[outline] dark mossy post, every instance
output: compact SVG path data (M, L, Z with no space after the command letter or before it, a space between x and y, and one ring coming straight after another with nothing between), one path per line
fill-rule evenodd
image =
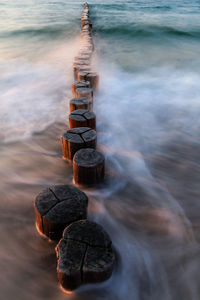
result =
M96 131L88 127L82 127L80 128L75 128L71 129L64 133L61 137L62 148L63 154L63 159L73 160L75 153L79 150L83 148L96 148L96 142L97 138Z
M85 97L81 97L79 98L74 98L70 100L69 105L69 110L71 114L74 110L80 109L84 109L90 111L92 110L92 101L89 99Z
M112 246L111 239L101 226L96 223L86 220L78 221L72 224L65 229L63 236L56 248L57 260L58 258L57 267L57 272L60 284L64 289L71 291L83 284L94 283L99 283L108 279L112 274L115 262L115 255Z
M104 174L105 162L104 156L99 152L93 149L86 148L88 149L82 149L76 152L73 159L73 172L74 180L75 184L83 186L86 185L86 186L95 185L102 182L104 178Z
M77 98L84 97L89 98L92 102L93 100L93 89L89 88L77 88L75 94Z
M53 240L57 240L61 238L64 228L74 222L78 220L86 219L87 215L87 211L88 199L86 195L82 191L75 187L66 185L56 185L45 189L36 197L35 202L35 206L36 224L38 231Z
M79 88L89 88L90 86L90 82L88 81L75 81L73 82L71 88L72 86L72 94L75 95L76 89Z
M72 112L69 116L69 126L70 128L83 127L89 127L92 129L96 130L96 117L94 113L90 111L81 109L80 109Z

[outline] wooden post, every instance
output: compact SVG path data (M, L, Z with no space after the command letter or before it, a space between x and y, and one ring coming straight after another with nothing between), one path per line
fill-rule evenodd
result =
M73 67L78 65L79 66L85 66L89 67L90 65L90 61L88 60L76 60L75 62L74 60Z
M89 18L85 19L86 18L82 19L81 20L81 28L82 30L84 26L87 25L91 28L92 28L92 24Z
M88 73L86 72L78 72L77 77L78 81L86 81L85 78L86 78Z
M92 38L92 34L91 31L84 31L84 28L81 32L80 37L82 39L87 38L89 38L87 37Z
M78 220L86 219L87 215L87 211L88 199L86 195L81 191L75 187L66 185L56 185L45 189L36 197L34 206L35 210L36 220L36 226L39 232L45 235L53 240L57 240L61 238L63 231L65 227Z
M82 149L76 152L73 159L73 168L74 180L75 184L80 185L84 185L88 186L97 184L103 181L104 177L104 168L105 160L103 155L99 152L93 149L85 148L87 149Z
M85 2L84 5L84 9L88 9L88 7L89 7L87 2Z
M88 37L91 38L92 36L91 31L86 31L85 29L83 30L82 31L80 37L81 39L88 38Z
M91 28L90 27L88 24L84 24L83 29L82 27L82 31L85 30L88 32L89 32Z
M85 97L91 99L92 102L93 100L93 90L90 88L77 88L75 94L77 98L81 97Z
M74 64L73 69L75 82L78 78L78 72L90 72L91 68L90 70L90 66L82 65L80 65Z
M79 53L83 55L87 55L91 56L93 52L92 48L86 47L81 47L79 51Z
M90 82L88 81L74 81L72 84L72 94L75 95L76 89L79 88L89 88L90 86Z
M109 236L99 224L86 220L84 220L75 222L66 228L63 234L63 237L58 244L56 248L57 262L57 271L60 284L65 289L69 291L73 290L83 284L103 282L111 276L115 265L115 254L112 248L112 243Z
M72 128L81 127L89 127L92 129L96 130L96 117L94 113L90 111L82 109L80 109L73 111L69 116L69 126L72 130Z
M86 61L84 60L89 61L90 61L90 56L88 55L78 55L80 56L76 56L74 59L74 62L81 61L81 60Z
M62 148L63 154L63 159L70 160L72 160L74 155L79 149L86 148L96 148L96 141L97 137L96 135L96 131L88 127L82 127L80 128L75 128L71 129L64 133L61 137Z
M96 91L98 89L99 81L99 77L98 73L94 72L80 72L80 70L77 74L77 79L80 81L86 81L90 82L90 87L94 90L92 91Z
M92 53L94 51L87 49L89 50L81 50L79 51L79 55L88 55L91 59Z
M87 52L89 51L91 54L93 51L93 46L88 43L86 43L82 45L80 49L80 51Z
M83 45L87 46L85 47L89 46L93 49L91 50L94 50L94 45L93 40L88 37L84 37L84 39L83 37L80 44Z
M92 104L91 100L86 98L87 97L83 97L79 98L74 98L70 100L69 105L69 110L71 114L74 110L80 109L91 110L92 110Z
M98 73L94 72L92 72L88 73L85 77L86 78L89 83L90 81L90 86L95 92L98 88L99 82L99 77Z

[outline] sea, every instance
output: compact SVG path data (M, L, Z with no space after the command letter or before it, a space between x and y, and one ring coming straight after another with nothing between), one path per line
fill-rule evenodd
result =
M114 271L110 279L103 283L86 285L69 294L64 293L59 286L56 270L55 244L40 236L35 228L34 199L42 189L55 184L73 184L72 165L62 160L60 136L68 127L68 103L71 98L72 68L73 58L78 53L80 34L80 19L84 2L76 0L0 0L0 7L0 241L0 300L62 300L66 299L81 300L200 300L200 294L200 79L200 0L89 0L90 14L93 25L93 36L95 47L93 63L100 76L99 90L94 99L94 109L97 119L98 149L105 155L106 171L105 183L98 188L84 189L89 198L88 219L101 224L111 237L117 259Z

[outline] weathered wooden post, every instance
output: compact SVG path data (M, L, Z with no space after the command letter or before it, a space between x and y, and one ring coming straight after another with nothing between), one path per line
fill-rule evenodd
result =
M77 88L75 94L77 98L84 97L91 99L92 102L93 100L93 89L89 88Z
M80 81L87 81L85 79L88 73L86 72L78 72L77 76L77 80Z
M77 60L73 63L73 67L77 65L81 66L85 66L89 67L90 65L90 61L88 60Z
M89 61L90 61L90 56L88 55L79 55L74 57L74 62L80 61L82 60L86 61L84 60Z
M83 50L81 49L80 48L79 55L87 55L91 58L93 51L94 50L87 49L89 50L85 49Z
M91 69L89 65L80 65L74 64L73 69L74 76L74 80L77 81L78 76L78 72L90 72Z
M88 73L85 77L86 78L89 83L90 81L90 87L94 90L92 91L97 91L99 83L99 77L98 73L94 72L92 72Z
M64 289L71 291L83 284L103 282L111 276L115 265L115 254L112 248L112 243L110 237L99 224L86 220L81 221L77 221L66 228L63 234L63 237L58 244L56 248L57 260L57 271L59 282Z
M77 151L83 148L96 148L96 142L97 138L96 131L88 127L82 127L80 128L73 128L62 134L61 139L63 155L63 159L69 160L71 161Z
M79 88L89 88L90 86L90 82L88 81L75 81L73 82L71 88L72 86L72 95L75 95L76 89Z
M84 185L88 186L97 184L102 182L104 178L104 170L105 160L103 155L99 152L93 149L85 148L87 149L82 149L76 152L76 153L73 159L73 168L74 180L75 184L80 185Z
M69 116L69 126L72 130L72 128L81 127L89 127L92 129L96 130L96 117L94 113L90 111L82 109L80 109L73 111Z
M80 81L86 81L90 82L90 87L94 90L92 91L97 91L98 89L99 81L99 77L98 73L94 72L83 72L79 71L77 74L77 79Z
M36 226L39 232L45 235L53 240L57 240L61 238L64 229L68 225L78 220L86 219L87 215L87 211L88 199L86 195L80 190L75 187L66 185L56 185L45 189L36 197L35 202L35 206Z
M89 99L85 97L80 97L82 98L74 98L70 100L69 105L69 110L71 114L74 110L80 109L83 109L91 111L92 109L92 101Z

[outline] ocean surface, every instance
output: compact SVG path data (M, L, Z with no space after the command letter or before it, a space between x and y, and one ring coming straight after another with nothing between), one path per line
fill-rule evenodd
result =
M62 160L60 134L68 127L68 101L71 97L72 61L78 50L80 30L80 19L83 1L39 0L8 0L0 2L0 158L0 199L0 300L52 300L56 299L91 300L200 300L200 117L200 0L143 0L105 1L93 0L89 1L95 47L94 63L100 75L99 93L95 97L95 110L97 117L98 147L106 156L106 182L101 189L91 189L86 191L90 198L88 218L102 224L111 237L117 256L117 264L111 279L101 284L83 286L70 295L63 293L59 286L56 273L55 244L40 237L35 229L34 208L34 198L41 189L52 184L72 184L72 166Z

